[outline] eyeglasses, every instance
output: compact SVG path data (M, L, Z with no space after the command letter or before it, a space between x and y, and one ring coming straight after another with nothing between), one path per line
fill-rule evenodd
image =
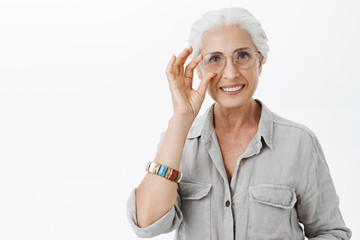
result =
M249 48L240 48L236 50L235 50L233 54L229 54L225 55L223 53L219 52L213 52L206 54L200 64L201 67L208 72L214 73L218 73L222 71L223 70L226 63L226 56L233 55L233 60L236 65L241 69L245 69L249 68L254 65L257 55L259 58L259 52L261 55L260 51L256 52Z

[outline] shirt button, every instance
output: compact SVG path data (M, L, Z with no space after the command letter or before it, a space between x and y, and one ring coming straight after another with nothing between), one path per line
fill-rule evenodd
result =
M230 201L228 201L230 200L226 201L225 206L228 207L230 206Z

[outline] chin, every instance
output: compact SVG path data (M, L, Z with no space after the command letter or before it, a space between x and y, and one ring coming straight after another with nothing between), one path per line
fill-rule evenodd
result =
M217 104L218 104L222 107L227 109L240 108L248 103L251 99L245 99L241 98L239 99L218 99L216 100Z

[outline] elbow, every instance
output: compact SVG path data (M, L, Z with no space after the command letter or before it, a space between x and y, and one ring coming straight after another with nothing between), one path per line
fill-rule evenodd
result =
M175 198L171 201L167 200L169 202L165 203L170 205L164 206L165 204L157 203L149 201L137 201L136 206L136 218L137 226L140 228L146 228L158 221L161 218L169 212L173 207L176 203L176 198ZM159 207L162 206L161 208Z
M148 207L140 209L137 209L136 214L137 226L140 228L146 228L158 221L161 218L172 209L176 202L176 201L173 203L172 203L170 208L162 212L155 212L153 207L148 206Z
M153 224L156 221L151 220L150 216L147 214L141 213L143 214L137 214L136 219L137 217L137 226L140 228L146 228Z
M338 227L340 228L332 229L327 231L319 232L308 237L309 240L314 239L330 239L337 238L335 239L347 240L351 239L352 233L350 229L346 227Z

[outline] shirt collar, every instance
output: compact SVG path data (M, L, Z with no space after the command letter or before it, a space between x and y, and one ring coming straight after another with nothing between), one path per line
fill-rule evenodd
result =
M215 129L214 130L213 117L213 110L215 103L213 103L205 112L201 117L196 118L190 129L188 134L188 138L195 138L201 136L200 141L207 142ZM269 108L261 101L258 99L253 99L261 105L261 113L258 130L257 135L259 141L261 136L267 145L272 149L273 145L272 146L273 132L273 115Z

